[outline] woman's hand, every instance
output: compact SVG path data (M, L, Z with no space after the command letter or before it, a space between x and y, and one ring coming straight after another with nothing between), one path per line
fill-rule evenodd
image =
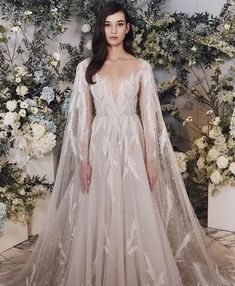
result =
M150 187L151 191L152 191L155 184L156 184L157 178L157 173L156 162L154 161L150 161L148 162L147 160L146 166L148 177Z
M80 177L82 188L82 192L84 193L88 193L89 189L90 179L91 181L92 168L89 162L81 162L80 169Z

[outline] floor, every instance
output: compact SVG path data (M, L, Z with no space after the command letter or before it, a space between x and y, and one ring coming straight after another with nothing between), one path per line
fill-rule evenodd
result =
M29 239L15 246L10 249L0 253L0 277L11 277L16 275L24 265L33 249L38 237L39 236L34 236ZM235 233L226 231L218 230L213 229L205 227L204 221L201 221L202 226L203 224L207 235L213 238L217 241L221 243L228 248L233 250L235 253Z

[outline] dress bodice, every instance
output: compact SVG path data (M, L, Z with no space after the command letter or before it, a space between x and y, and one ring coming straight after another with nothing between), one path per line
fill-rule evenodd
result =
M140 86L140 80L144 59L139 59L139 67L124 77L122 76L114 86L112 82L108 76L104 76L97 73L94 76L95 84L90 85L90 89L95 107L96 115L100 116L115 115L127 114L136 113L136 109L138 98L138 94Z

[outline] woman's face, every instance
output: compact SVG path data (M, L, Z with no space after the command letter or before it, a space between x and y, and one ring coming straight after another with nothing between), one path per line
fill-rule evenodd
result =
M129 31L130 25L129 23L126 23L124 13L120 11L114 14L107 16L105 20L104 27L105 34L108 45L114 46L118 45L123 42L124 39L126 34Z

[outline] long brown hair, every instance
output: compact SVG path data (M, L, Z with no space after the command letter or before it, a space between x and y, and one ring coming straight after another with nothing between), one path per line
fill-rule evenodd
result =
M92 81L92 77L97 71L101 69L106 59L108 51L107 48L107 43L105 35L104 26L105 20L107 16L114 14L120 11L124 13L126 24L129 23L130 27L129 31L125 36L123 43L123 47L125 51L134 56L136 56L132 50L132 46L134 38L132 24L132 20L127 11L121 4L113 1L110 1L105 4L97 17L95 22L93 35L92 42L92 49L93 55L92 59L87 68L85 75L86 81L90 84L97 83Z

